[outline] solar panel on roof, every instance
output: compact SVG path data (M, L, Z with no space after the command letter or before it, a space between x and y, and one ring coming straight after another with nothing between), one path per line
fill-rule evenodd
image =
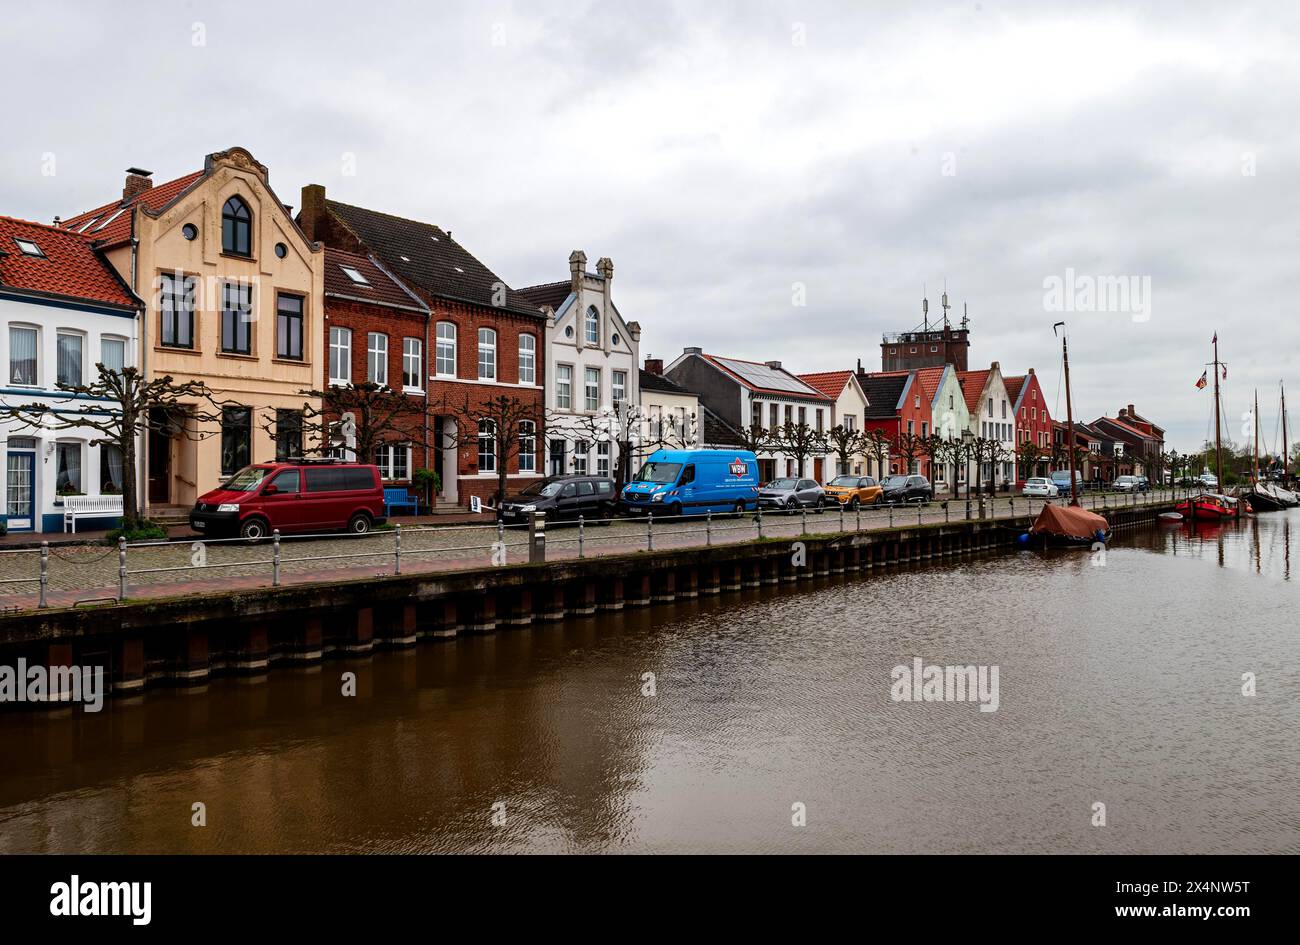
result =
M786 391L806 395L817 395L816 391L792 376L762 365L722 358L717 358L718 362L752 385L768 389Z

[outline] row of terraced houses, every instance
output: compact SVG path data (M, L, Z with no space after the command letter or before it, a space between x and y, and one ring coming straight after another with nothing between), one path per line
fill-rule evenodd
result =
M844 456L822 446L800 456L774 441L758 444L764 477L916 472L940 482L967 481L968 469L941 469L899 447L907 434L959 436L962 429L1000 439L1011 453L1024 437L1042 446L1045 466L1065 432L1050 415L1035 372L1005 377L996 361L986 370L966 370L967 329L886 336L880 372L846 369L798 375L774 361L759 363L688 348L674 361L641 357L641 324L622 315L613 299L614 263L572 251L564 279L514 290L442 227L334 200L320 184L302 187L297 212L271 189L269 169L238 147L206 156L202 168L160 184L147 169L128 168L120 196L47 225L0 216L0 361L9 365L0 404L48 403L51 419L88 406L57 387L89 383L99 371L135 366L146 376L202 382L220 403L219 416L201 417L180 410L158 418L139 446L139 493L153 518L181 512L241 466L322 450L378 464L386 482L406 486L419 468L438 472L437 507L458 508L495 494L501 463L513 489L541 476L578 472L627 477L639 459L658 446L738 448L755 441L746 431L800 426L821 434L839 427L888 433L889 447ZM88 429L10 419L0 423L5 467L0 496L10 530L59 530L67 496L118 496L127 471L120 451ZM326 442L304 442L304 415L322 410L318 390L364 383L387 387L412 400L407 428L389 430L370 456L356 456L347 416L338 418ZM1075 430L1098 478L1138 471L1163 447L1163 432L1129 407ZM504 395L526 410L515 449L499 451L490 419L473 420L473 404ZM968 472L994 486L1016 480L1014 460ZM106 399L93 408L117 409Z

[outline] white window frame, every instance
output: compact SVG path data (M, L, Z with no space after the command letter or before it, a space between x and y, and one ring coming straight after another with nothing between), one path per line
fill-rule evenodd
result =
M8 369L9 385L17 387L30 387L34 388L42 386L43 369L42 360L42 332L40 326L22 323L11 323L5 336L5 340L8 347ZM14 330L31 331L35 336L34 377L32 383L21 383L14 380L13 344L12 339Z
M518 382L522 385L536 385L536 337L527 333L520 333L519 338L519 348L518 355L519 359Z
M590 445L588 441L582 440L574 440L573 467L573 471L575 475L586 475L588 468L588 460Z
M379 470L383 481L409 481L411 476L412 450L411 444L401 442L381 443L376 449L375 463ZM398 475L398 466L396 461L400 453L404 458L404 475Z
M602 440L597 442L596 447L596 475L601 476L609 476L611 455L610 445L607 440Z
M611 380L612 402L615 405L625 402L627 398L627 372L620 370L613 370L611 373Z
M100 335L100 356L96 363L105 363L105 348L107 344L116 343L122 345L122 362L123 368L130 366L129 351L129 340L124 336L109 334Z
M68 383L72 386L85 384L87 380L86 360L87 356L87 336L85 332L73 329L57 328L56 335L54 372L55 374L55 383ZM64 337L73 338L80 340L80 351L79 378L72 382L63 382L59 375L59 355L58 350L59 340Z
M457 377L457 327L455 323L446 321L439 321L436 326L435 371L435 376L453 378ZM449 359L451 371L446 371L444 367Z
M573 365L567 364L556 364L556 408L563 410L572 410L573 376Z
M485 418L479 421L478 430L478 472L483 473L497 473L496 425L493 420ZM484 451L485 442L488 446L487 452Z
M419 393L423 391L423 344L422 339L406 335L403 339L403 352L402 356L403 372L403 391ZM415 380L415 386L408 383L408 377Z
M600 323L599 310L593 305L588 307L584 314L583 329L583 337L585 345L600 345Z
M518 456L518 464L519 472L524 473L534 472L536 468L535 462L536 456L536 425L534 421L528 420L521 420L519 424L520 442Z
M495 330L490 328L479 328L477 333L478 343L478 380L496 380L498 374L497 357L497 334Z
M367 382L388 386L388 335L381 332L367 332Z
M352 332L349 328L338 326L331 326L329 340L329 381L331 385L345 386L351 383L351 348ZM341 373L335 372L336 358L343 368Z
M601 370L598 368L584 367L584 410L589 411L598 411L600 406ZM594 374L594 398L592 379Z

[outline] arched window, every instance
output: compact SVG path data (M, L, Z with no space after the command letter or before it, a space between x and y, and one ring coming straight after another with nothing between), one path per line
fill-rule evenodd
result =
M584 325L584 336L586 344L598 344L600 340L599 335L599 313L595 306L591 306L586 310Z
M245 256L251 255L251 233L252 215L244 201L239 196L233 196L225 202L222 214L222 252L230 254Z
M481 419L478 426L478 468L480 472L492 472L496 470L496 425L492 419Z

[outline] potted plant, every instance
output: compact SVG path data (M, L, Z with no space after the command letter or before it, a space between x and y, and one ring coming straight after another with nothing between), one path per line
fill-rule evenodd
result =
M412 485L417 491L417 496L422 500L425 513L431 512L434 504L433 496L441 490L441 482L439 474L433 469L421 468L414 471L412 478Z

